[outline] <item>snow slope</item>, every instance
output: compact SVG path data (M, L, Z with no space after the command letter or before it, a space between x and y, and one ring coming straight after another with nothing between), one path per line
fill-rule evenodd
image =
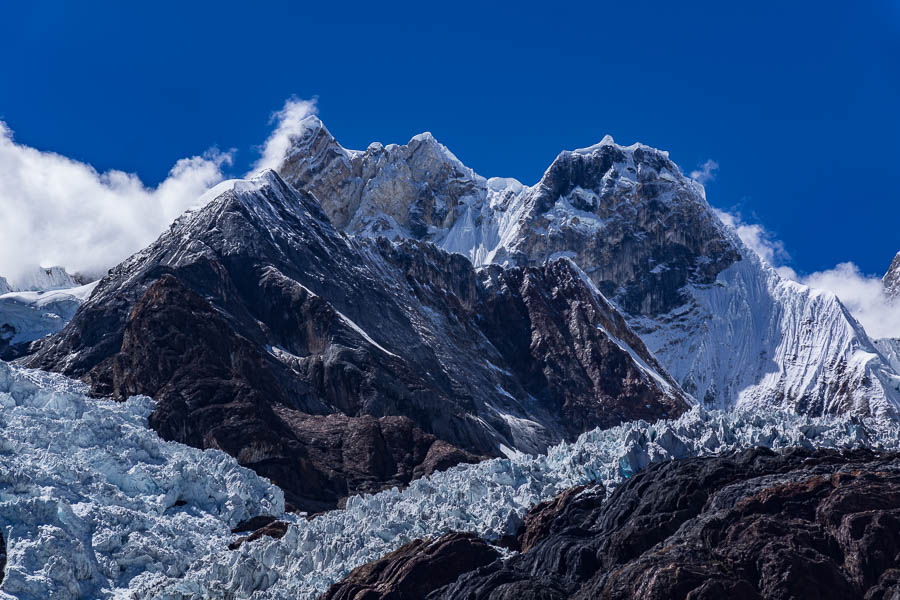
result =
M687 391L711 408L745 407L788 408L804 414L843 413L864 414L887 418L896 416L900 400L898 367L885 360L863 329L833 293L811 288L782 278L749 250L741 260L719 274L714 285L688 285L689 302L669 313L652 318L633 317L632 324L645 343Z
M43 291L78 287L84 282L66 272L65 268L60 266L40 267L25 272L13 278L8 278L8 285L11 291Z
M8 358L20 354L16 348L8 348L17 345L21 347L30 342L61 331L73 316L77 309L90 295L96 283L83 284L67 273L63 267L36 268L11 280L0 276L0 357Z
M355 567L379 557L416 538L433 537L451 531L471 531L492 540L515 531L528 508L574 485L601 481L609 490L652 462L761 446L777 449L792 446L848 448L863 446L881 449L900 448L900 428L892 422L863 421L846 417L807 418L788 413L707 412L698 406L677 420L650 424L639 421L606 430L594 430L580 436L576 442L552 447L546 456L519 455L458 467L413 482L407 489L351 498L344 510L329 512L309 521L295 521L281 540L264 538L233 551L219 551L196 561L182 579L151 574L132 587L136 598L177 599L313 599Z
M56 289L48 291L12 291L0 295L0 338L4 338L11 344L32 341L59 331L69 322L78 308L90 295L97 283L94 282L70 288ZM6 331L1 330L6 327Z
M882 338L884 339L875 340L874 343L877 348L885 359L893 368L896 372L900 372L900 339L896 338Z
M282 492L220 451L202 451L161 440L145 424L153 402L147 397L135 397L122 404L87 398L84 386L58 375L22 369L0 361L0 527L6 552L6 567L0 590L0 598L36 599L88 599L112 597L152 572L178 577L200 556L224 548L234 537L229 530L241 520L260 514L282 515L284 508Z

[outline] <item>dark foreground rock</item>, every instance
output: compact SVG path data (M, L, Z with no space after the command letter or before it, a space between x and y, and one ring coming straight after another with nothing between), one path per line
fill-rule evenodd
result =
M428 599L504 600L589 599L798 599L900 598L900 457L861 450L852 452L792 450L781 453L755 448L733 456L685 459L655 464L614 491L606 502L597 490L574 489L532 510L518 539L522 553L473 569L443 588L432 591ZM391 597L385 587L378 598Z

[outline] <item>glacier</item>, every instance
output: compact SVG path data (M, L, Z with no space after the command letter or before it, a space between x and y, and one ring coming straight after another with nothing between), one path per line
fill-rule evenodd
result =
M792 446L842 448L867 447L882 450L896 450L900 445L900 425L847 416L810 418L787 412L708 411L698 406L678 419L651 424L640 421L609 429L588 431L572 443L563 443L538 456L521 454L471 465L462 465L413 482L403 492L396 489L349 499L345 509L326 513L308 521L294 521L282 539L264 538L231 551L220 551L200 558L182 578L150 573L131 588L135 598L166 600L233 599L313 599L355 567L385 555L415 538L432 538L451 531L472 531L492 541L515 531L529 508L572 486L600 482L609 491L653 462L693 456L703 456L756 446L778 449Z
M413 482L408 488L349 498L346 507L310 519L284 512L283 492L218 450L199 450L161 439L145 425L154 401L139 396L120 403L89 398L84 385L56 374L26 369L0 360L0 527L7 558L0 599L43 599L143 598L148 599L250 598L261 599L314 598L353 568L383 555L416 538L433 537L451 531L472 531L492 541L516 530L529 508L569 487L597 481L610 490L652 462L731 451L753 446L900 449L900 424L846 415L812 418L788 412L710 411L698 406L678 419L651 424L641 421L583 434L575 441L554 446L544 455L517 454L472 465L462 465ZM283 539L262 538L229 551L235 524L257 515L274 515L290 524Z
M0 361L0 528L6 552L6 566L0 589L2 599L86 599L119 597L136 579L155 573L176 577L186 572L194 560L222 548L232 539L231 528L241 521L262 514L281 516L284 512L283 492L217 449L202 451L162 440L146 426L153 404L148 397L133 397L122 403L88 398L84 385L57 375L22 368Z

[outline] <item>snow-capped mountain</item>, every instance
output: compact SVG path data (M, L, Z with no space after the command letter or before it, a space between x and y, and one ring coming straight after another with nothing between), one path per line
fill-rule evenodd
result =
M179 219L158 241L113 269L100 283L69 325L26 360L30 366L60 371L87 381L95 394L122 397L144 393L158 401L149 423L164 437L197 446L223 449L285 488L289 502L309 511L330 508L347 495L405 483L433 470L502 453L537 452L594 427L678 415L689 406L686 396L577 265L566 259L529 267L475 269L467 259L421 242L353 239L335 230L312 195L296 191L272 171L252 180L227 182L210 194L216 199Z
M52 267L43 267L27 270L13 278L0 278L0 290L1 292L5 283L9 291L44 291L73 288L89 283L79 276L70 275L61 265Z
M32 342L61 331L90 294L95 284L82 282L70 275L61 267L51 267L27 272L10 283L6 278L0 277L0 359L10 360L32 351L30 347Z
M415 137L406 145L371 144L364 152L343 149L318 119L310 116L279 171L290 184L313 193L339 228L352 235L421 239L466 256L475 264L537 265L559 257L570 257L623 313L649 349L686 391L709 407L784 406L810 415L848 411L861 414L895 415L900 405L900 379L834 294L813 290L781 278L720 221L707 201L701 185L683 175L666 153L640 144L621 146L608 137L592 147L560 154L536 185L527 187L514 180L479 177L427 133Z

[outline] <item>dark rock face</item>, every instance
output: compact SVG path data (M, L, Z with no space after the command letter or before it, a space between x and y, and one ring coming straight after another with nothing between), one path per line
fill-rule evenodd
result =
M455 581L460 575L491 563L500 558L500 553L475 535L462 533L452 533L432 541L415 540L380 559L355 569L340 582L334 585L322 596L322 600L421 600L433 591Z
M467 259L419 242L355 241L335 231L312 196L297 192L272 173L225 193L202 210L184 216L157 242L109 272L63 332L45 342L26 364L83 378L97 395L149 394L158 402L149 424L165 438L204 448L220 448L281 486L297 509L316 511L333 507L348 495L404 484L431 471L497 454L501 444L533 453L594 426L680 414L686 406L683 396L608 302L591 291L573 266L564 261L527 269L475 271Z
M600 426L606 427L637 418L656 419L660 414L673 415L682 413L676 398L681 395L677 384L669 377L637 336L630 330L621 316L602 296L594 295L568 261L558 261L538 267L504 269L492 265L479 272L486 287L491 293L484 300L482 329L532 396L543 399L564 415L570 436ZM646 375L622 346L629 347L667 381L667 385L675 398L659 400L659 392L647 384ZM597 413L597 406L602 407L602 416Z
M286 534L288 527L288 523L283 521L276 520L270 517L261 517L266 520L258 526L252 529L249 535L240 537L228 545L229 549L234 550L238 548L243 544L248 542L252 542L263 537L270 537L276 539L280 539ZM235 532L246 531L239 527L232 531ZM249 523L245 526L249 527L251 524ZM259 517L254 519L261 519Z
M878 456L868 451L849 452L793 450L780 454L758 448L733 456L680 460L654 465L616 490L605 503L599 494L573 494L556 505L550 524L525 552L505 562L498 561L463 576L428 598L504 599L589 598L709 599L718 598L894 598L900 589L900 455Z
M582 266L601 291L629 314L650 316L664 313L688 301L681 288L690 283L711 284L720 272L741 258L738 250L726 235L698 190L685 183L677 166L662 152L642 146L632 150L630 158L615 145L601 145L589 152L563 152L554 161L526 200L529 207L522 220L525 224L510 254L519 265L540 263L557 252L573 252L575 262ZM572 224L555 225L552 209L561 200L603 221L602 235Z
M645 599L714 599L849 598L886 599L900 596L900 454L878 455L868 450L846 451L793 449L779 453L759 448L728 456L683 459L654 465L617 488L606 501L602 488L574 488L529 511L517 541L521 554L477 566L427 595L430 600ZM392 574L364 580L380 582L377 598L394 598L389 594L405 585L397 556L392 555L356 570L363 573ZM361 579L351 576L331 589L345 591ZM422 554L423 570L439 565ZM409 548L397 553L400 558L417 553ZM335 598L369 598L350 595Z
M886 294L893 298L900 298L900 253L898 253L893 260L888 270L882 279Z
M582 504L587 502L593 505L598 502L602 502L605 497L605 489L601 486L576 486L567 490L550 500L538 504L526 514L523 525L517 536L518 540L517 549L521 552L526 552L553 532L555 523L564 523L564 519L559 519L561 512L568 510L575 503Z

